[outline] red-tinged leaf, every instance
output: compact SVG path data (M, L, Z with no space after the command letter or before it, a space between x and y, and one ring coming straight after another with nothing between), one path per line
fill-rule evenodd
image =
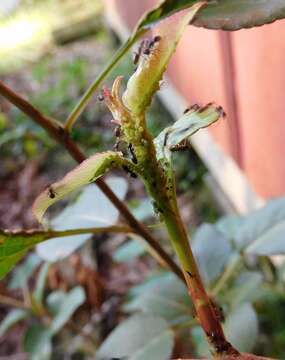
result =
M177 13L161 22L155 29L155 35L158 39L151 48L149 54L143 54L140 58L137 70L133 75L128 82L126 91L123 96L124 104L135 114L139 114L145 111L146 107L149 105L154 94L159 89L163 74L187 25L191 22L197 13L205 4L205 2L198 2L189 9Z

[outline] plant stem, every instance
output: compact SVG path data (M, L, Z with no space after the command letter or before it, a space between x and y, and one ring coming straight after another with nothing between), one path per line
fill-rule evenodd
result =
M229 263L222 275L221 277L215 286L211 291L211 295L215 298L218 294L221 291L228 281L232 276L237 269L238 265L240 265L241 261L241 256L238 254L234 254L234 255L229 261Z
M64 129L59 122L44 115L31 104L0 81L0 94L2 95L34 121L46 130L52 138L54 138L58 143L62 144L72 157L79 163L85 160L86 158L78 146ZM109 199L124 217L133 230L141 236L154 251L163 263L167 264L168 268L172 271L184 282L184 277L182 271L170 256L160 245L154 237L148 230L145 225L137 220L128 209L124 202L121 201L107 184L103 180L99 178L96 183L100 189Z
M163 216L167 228L173 245L180 260L187 285L190 294L201 325L207 337L208 342L213 349L216 355L238 355L239 353L225 338L222 327L213 307L210 299L207 294L191 249L186 230L182 221L178 208L172 211L167 211Z
M136 35L129 38L117 51L110 61L100 73L87 90L74 108L71 113L67 119L64 127L67 132L71 131L76 121L88 104L97 89L102 82L114 67L131 47L137 39L139 37L140 37L145 30L140 30Z
M22 309L26 309L29 310L30 308L30 307L26 305L22 302L16 299L12 298L8 296L2 295L0 293L0 303L5 305Z

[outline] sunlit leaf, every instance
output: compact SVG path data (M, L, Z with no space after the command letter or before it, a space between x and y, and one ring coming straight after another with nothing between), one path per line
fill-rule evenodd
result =
M157 152L157 156L159 160L165 160L169 161L171 156L171 149L176 146L180 144L183 140L187 140L188 138L199 130L203 128L207 127L217 121L223 113L222 109L218 107L213 104L209 104L202 108L198 107L194 107L188 111L177 121L171 126L166 128L157 136L155 140L155 144Z
M129 360L162 360L169 359L172 353L174 342L174 335L172 331L165 320L159 317L151 315L141 314L139 315L135 315L123 322L117 327L110 334L100 347L96 355L96 359L99 360L114 358L126 358Z
M160 82L172 55L176 48L177 44L183 33L188 23L192 20L203 4L204 3L199 2L186 12L179 13L167 19L160 23L156 30L156 35L161 39L156 42L151 50L149 55L141 57L137 69L128 82L126 91L123 95L123 100L125 104L133 113L138 114L142 113L150 103L154 94L159 88Z
M12 309L2 321L0 325L0 337L1 337L13 326L19 322L23 320L29 316L29 311L22 309Z
M34 203L33 208L34 214L41 223L44 214L48 207L49 207L60 200L64 198L69 194L85 185L92 183L107 172L112 167L121 165L128 161L122 157L120 153L116 152L108 151L109 152L99 153L92 156L80 164L66 175L63 179L51 185L38 196Z

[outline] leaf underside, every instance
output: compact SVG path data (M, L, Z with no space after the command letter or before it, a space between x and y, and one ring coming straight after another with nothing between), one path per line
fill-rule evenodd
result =
M244 28L249 28L262 25L267 24L285 17L285 4L283 0L226 0L219 0L215 1L208 1L208 5L197 14L193 23L196 26L210 29L237 30ZM149 28L158 21L165 17L169 16L175 12L191 6L199 1L195 0L178 0L174 2L173 0L165 0L160 3L160 5L143 15L136 29L136 31Z
M218 107L213 104L208 104L203 108L195 107L186 112L182 117L171 126L166 128L157 136L155 140L155 144L157 152L157 156L158 160L165 160L170 161L171 155L171 148L172 148L180 144L183 140L187 140L190 136L194 134L201 129L209 126L218 120L223 113L222 109Z

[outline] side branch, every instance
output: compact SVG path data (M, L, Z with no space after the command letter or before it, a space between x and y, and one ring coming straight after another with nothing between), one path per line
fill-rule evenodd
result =
M85 160L86 158L78 146L64 129L62 125L54 119L51 118L44 115L25 99L15 92L2 82L0 80L0 94L8 100L49 133L49 135L55 139L59 143L63 145L73 158L79 163ZM134 231L144 238L148 245L153 249L160 261L168 267L172 271L183 281L185 281L182 271L165 250L160 245L157 241L144 225L135 218L124 203L116 195L112 190L102 179L98 179L96 183L100 189L110 200L123 216Z

